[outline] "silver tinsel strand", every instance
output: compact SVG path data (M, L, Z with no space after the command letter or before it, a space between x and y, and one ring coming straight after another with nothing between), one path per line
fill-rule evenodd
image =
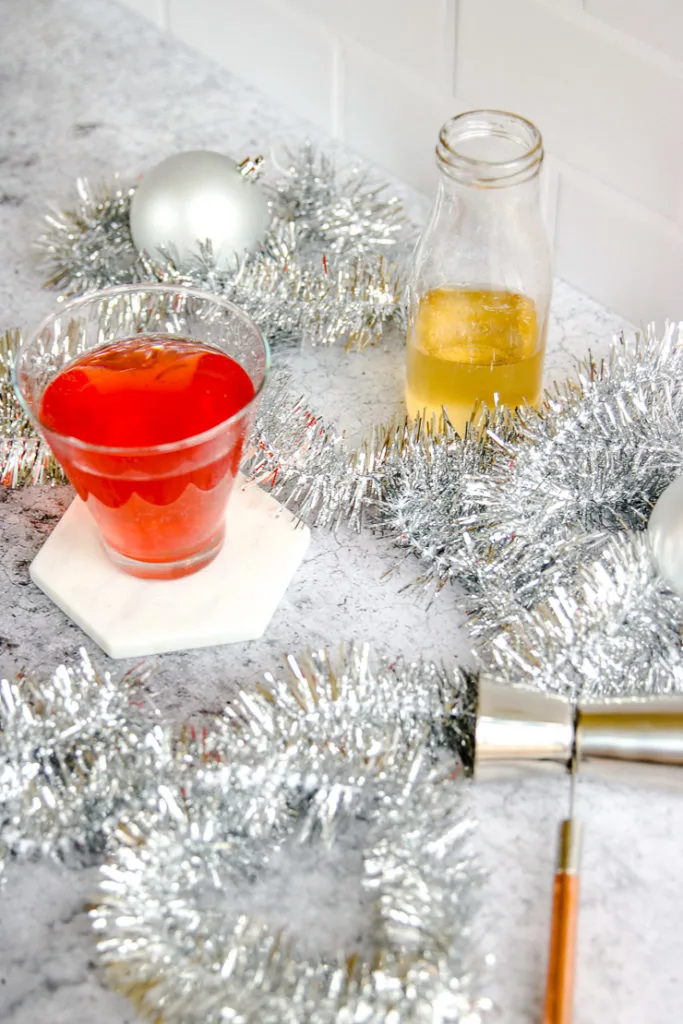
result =
M381 499L387 463L411 436L411 430L404 425L377 427L369 439L356 449L350 448L345 437L292 393L290 377L280 374L270 384L258 414L252 443L245 451L243 471L255 481L268 488L275 497L311 525L335 528L345 521L357 530Z
M318 155L309 142L297 152L286 150L287 173L274 187L274 212L279 219L296 223L302 236L308 241L332 253L343 254L350 251L356 253L391 248L406 232L406 224L401 202L397 196L386 196L386 186L372 182L367 174L354 168L340 175L333 160L323 153Z
M148 821L167 810L162 792L184 780L193 771L218 757L207 733L188 726L179 730L160 724L140 700L140 687L148 674L142 669L117 677L96 671L84 650L78 663L59 666L47 681L29 676L0 681L0 869L8 857L54 856L74 866L101 861L113 834L127 817L144 813Z
M78 203L74 209L64 210L54 209L46 215L46 229L36 244L49 274L46 285L57 288L67 297L85 292L141 279L142 269L130 233L129 216L134 187L121 185L116 178L110 185L93 185L87 179L79 178L76 183Z
M298 344L304 340L314 345L327 345L342 340L347 348L363 348L376 342L387 325L402 331L405 327L405 311L401 297L401 280L398 270L382 255L371 257L352 253L346 258L329 259L323 254L312 255L303 248L300 230L296 223L275 221L259 251L239 257L230 271L216 267L210 245L199 244L197 256L179 266L169 252L164 265L142 259L146 279L154 278L163 283L179 283L222 295L246 310L259 326L272 346Z
M475 545L466 526L478 523L479 505L468 493L469 482L488 471L495 461L496 451L490 438L511 435L512 417L504 410L484 411L478 430L468 430L462 439L446 420L441 431L430 431L417 421L417 440L395 460L385 480L376 525L393 539L396 546L417 557L424 568L410 586L430 595L441 590L448 583L459 582L470 587L476 580L479 559L486 556Z
M0 486L14 487L26 484L37 484L47 482L63 482L65 478L46 445L37 437L14 392L12 384L12 367L15 353L21 341L19 330L10 330L0 337Z
M404 751L422 741L433 756L456 755L467 772L472 768L476 699L476 677L461 668L451 670L423 661L414 662L375 655L368 645L348 644L334 654L326 650L312 651L298 658L286 656L284 675L266 674L265 681L254 690L242 690L237 701L225 710L224 720L233 723L238 735L266 739L283 749L293 742L304 741L339 755L350 749L365 752L368 757L378 755L378 738L389 734L399 739Z
M660 339L652 331L632 342L615 342L609 360L599 368L585 363L576 380L557 390L539 414L530 411L520 419L517 439L499 445L500 453L487 472L467 480L467 494L477 513L449 528L454 533L461 529L471 538L473 591L468 608L475 618L474 635L484 641L515 622L520 612L547 601L559 585L576 593L581 584L577 571L598 556L612 535L645 528L652 507L667 485L683 471L683 348L680 329L670 325Z
M216 1024L235 1019L247 1022L324 1022L447 1021L477 1024L491 1005L481 994L483 962L473 924L480 874L469 843L473 827L463 787L426 769L422 749L399 753L391 742L381 742L382 756L372 759L352 749L337 758L309 743L295 744L268 759L250 763L244 751L224 765L212 765L168 801L169 813L150 830L125 831L115 857L104 866L100 902L92 915L100 938L98 947L112 985L132 998L142 1014L166 1024ZM333 891L341 881L357 890L344 903L355 902L359 912L342 944L337 923L326 948L313 948L306 924L306 899L319 888L320 862L328 864L328 887ZM294 927L280 904L296 892ZM344 870L340 852L353 861L353 871Z
M135 702L136 690L145 676L133 672L118 679L95 671L84 651L78 663L71 667L60 666L47 681L24 677L14 682L0 681L0 865L9 856L55 855L80 863L100 859L109 835L119 823L122 809L131 806L138 791L130 782L132 762L136 771L160 761L165 744L162 731L145 720Z
M47 227L37 244L49 274L48 281L67 297L109 285L150 280L181 282L228 297L252 314L272 345L308 342L327 345L342 339L347 346L362 347L375 342L388 323L403 328L405 321L399 262L387 263L387 256L409 234L400 201L356 171L337 176L333 163L307 144L289 158L291 165L285 179L266 188L274 212L270 229L259 251L242 255L228 271L216 267L210 246L197 239L197 256L179 266L171 251L161 260L136 253L129 230L130 202L135 188L92 186L83 178L77 182L78 204L73 210L51 212L46 219ZM250 173L260 161L244 161Z
M366 523L383 527L395 535L400 532L388 523L385 501L387 495L397 490L405 468L435 449L443 450L458 438L450 426L404 419L373 427L369 436L356 448L349 446L346 436L309 407L302 397L295 398L288 375L280 374L271 382L258 415L252 443L246 450L243 470L253 480L270 489L274 496L310 525L336 529L343 523L358 531Z
M680 639L683 622L683 599L673 592L657 571L652 558L646 532L617 535L603 544L599 557L578 567L570 585L557 585L546 599L529 610L520 610L490 641L482 653L487 666L499 679L515 685L521 683L576 699L601 699L658 694L683 693L683 646Z

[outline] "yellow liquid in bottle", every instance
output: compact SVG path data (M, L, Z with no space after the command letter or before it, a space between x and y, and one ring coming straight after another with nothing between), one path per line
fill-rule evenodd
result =
M440 416L444 406L453 425L462 434L479 400L492 408L497 394L499 403L513 408L526 402L531 405L539 404L542 388L542 366L545 343L545 325L540 338L534 301L521 294L502 290L442 288L430 291L421 299L408 339L407 356L406 403L410 417L423 414Z

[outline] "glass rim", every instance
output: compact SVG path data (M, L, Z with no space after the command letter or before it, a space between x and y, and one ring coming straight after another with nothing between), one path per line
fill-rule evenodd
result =
M152 454L167 454L198 446L210 440L228 426L238 421L254 404L262 394L271 370L271 358L270 347L260 328L245 311L230 300L218 295L189 286L158 283L140 283L114 286L87 293L64 303L45 317L33 331L22 341L12 362L11 375L13 388L26 415L37 425L40 430L84 451L115 457L140 457ZM68 314L98 299L130 294L136 292L181 293L217 304L235 314L252 329L263 348L265 359L262 379L249 401L229 417L207 430L176 441L153 445L133 446L109 446L90 443L71 435L62 433L44 425L30 407L20 387L17 370L21 355L59 315ZM93 347L92 351L105 345Z
M543 135L535 124L521 115L506 110L491 108L467 110L448 119L440 129L435 151L438 164L448 176L481 187L495 188L523 182L534 176L539 170L544 157ZM501 160L489 160L462 152L457 148L459 142L470 138L496 137L512 139L521 146L527 146L518 155ZM509 129L515 126L523 132L526 138L515 137L510 130L502 130L504 121ZM451 134L460 129L461 133L454 139Z

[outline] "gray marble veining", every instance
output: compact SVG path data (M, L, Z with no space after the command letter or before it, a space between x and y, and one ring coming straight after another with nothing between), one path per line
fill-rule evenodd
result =
M311 136L329 142L295 116L108 0L0 0L3 52L0 79L0 223L5 253L0 293L3 326L32 325L52 306L55 297L44 291L30 246L47 201L63 202L80 173L94 179L135 174L174 151L195 147L219 148L236 156L261 151L273 138ZM581 784L578 809L587 824L576 1011L576 1024L632 1024L679 1019L683 995L680 851L683 844L683 803L680 796ZM429 608L401 590L415 575L416 564L404 560L384 583L381 579L395 557L387 541L340 532L337 536L316 532L308 556L264 638L259 642L152 659L151 699L166 715L178 717L221 709L236 683L252 683L287 652L354 639L371 641L393 652L449 660L470 658L467 636L453 593L447 591ZM136 1020L132 1007L101 986L84 907L96 883L92 872L69 873L51 864L12 866L0 904L0 1020L5 1024L122 1024ZM525 1024L540 1018L556 824L568 798L565 784L542 781L482 787L475 792L483 855L490 872L482 927L498 957L491 987L504 1024ZM72 497L67 487L0 493L0 673L12 674L19 669L45 672L83 645L104 665L107 659L28 581L28 564ZM401 408L401 340L388 340L381 348L358 356L336 351L308 351L281 356L312 405L356 436ZM547 378L562 378L588 349L603 354L613 333L627 325L560 281L555 286ZM413 210L424 210L424 202L403 189Z

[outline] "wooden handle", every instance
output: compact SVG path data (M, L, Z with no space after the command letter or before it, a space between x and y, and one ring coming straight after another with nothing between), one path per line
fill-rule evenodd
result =
M555 874L550 946L546 994L543 1024L571 1024L573 1004L575 957L579 894L579 876L574 873L560 872Z

